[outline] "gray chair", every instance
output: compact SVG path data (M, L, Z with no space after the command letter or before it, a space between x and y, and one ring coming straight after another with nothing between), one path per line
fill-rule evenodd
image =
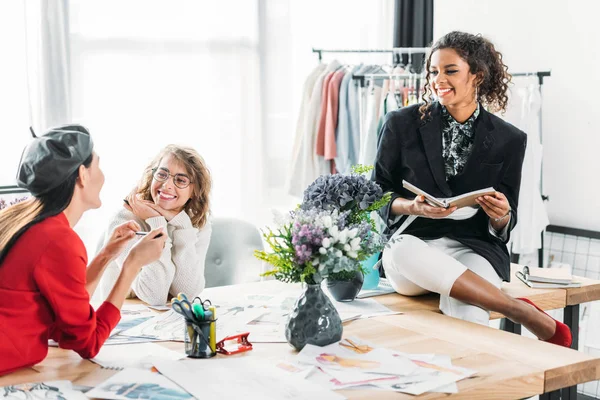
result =
M206 287L212 287L260 281L263 266L263 262L254 257L254 250L263 250L262 238L258 229L250 223L242 220L231 218L213 218L212 223L212 235L206 258L205 273Z

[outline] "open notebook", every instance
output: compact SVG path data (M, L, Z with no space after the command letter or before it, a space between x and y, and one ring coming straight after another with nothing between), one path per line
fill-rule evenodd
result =
M568 268L541 268L524 266L522 271L516 271L516 276L525 284L532 288L561 288L580 287L582 283L573 278Z
M360 299L370 297L388 294L395 293L395 291L390 284L386 278L380 278L378 288L368 290L362 289L356 297Z
M476 201L477 198L485 195L494 195L495 189L492 187L487 188L462 194L458 196L447 198L437 198L431 195L408 182L403 179L403 187L410 191L416 195L421 195L425 197L425 199L430 205L438 207L449 208L455 206L459 208L479 205Z

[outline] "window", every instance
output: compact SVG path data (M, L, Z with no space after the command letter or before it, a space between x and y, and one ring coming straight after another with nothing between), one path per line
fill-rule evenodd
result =
M258 44L258 7L256 1L201 2L188 0L178 1L139 0L90 2L83 0L71 0L70 5L71 87L73 119L90 129L107 180L102 192L103 208L87 214L77 228L91 251L108 220L140 178L147 163L166 145L171 143L192 146L204 157L211 171L213 180L212 210L215 216L224 215L238 217L251 216L261 201L262 154L261 150Z
M2 115L2 125L0 129L0 186L14 185L16 173L22 151L31 137L29 131L29 106L28 101L25 23L25 16L23 3L18 1L10 1L8 2L0 2L0 47L5 55L2 59L2 66L0 74L0 115Z

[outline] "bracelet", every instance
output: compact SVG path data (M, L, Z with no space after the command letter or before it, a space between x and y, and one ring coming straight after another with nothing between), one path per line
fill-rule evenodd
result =
M511 210L512 209L509 209L506 215L503 216L499 218L494 218L495 223L496 222L499 222L503 220L509 216L510 216Z

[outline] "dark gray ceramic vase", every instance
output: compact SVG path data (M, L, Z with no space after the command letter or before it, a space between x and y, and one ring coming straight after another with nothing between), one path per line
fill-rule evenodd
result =
M306 285L305 290L298 299L289 317L285 330L285 335L286 339L293 347L299 351L307 344L311 344L319 346L324 346L341 340L342 336L343 328L341 319L335 307L323 292L320 285Z
M349 281L345 281L333 280L327 279L327 287L333 298L337 301L349 302L354 300L360 291L362 287L364 281L364 277L362 271L357 271L353 279Z

